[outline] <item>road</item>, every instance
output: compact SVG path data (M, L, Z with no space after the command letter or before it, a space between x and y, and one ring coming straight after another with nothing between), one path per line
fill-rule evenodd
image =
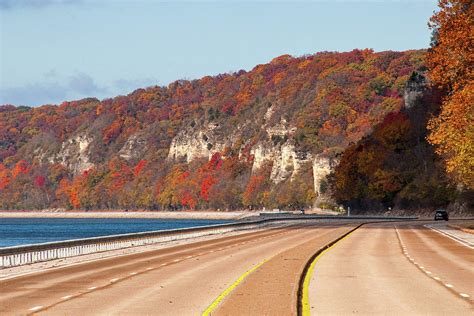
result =
M410 315L416 314L435 315L474 315L474 250L437 232L424 227L422 223L410 223L406 224L376 224L366 225L357 230L321 256L316 263L309 290L311 313L316 315L377 314Z
M339 221L332 223L308 222L288 227L249 232L234 236L224 236L167 248L61 267L0 281L0 315L42 314L54 315L198 315L204 312L214 315L296 315L298 286L304 267L316 251L355 227L357 223ZM312 314L427 314L473 315L473 250L418 223L404 223L369 224L358 229L329 250L316 262L308 289Z
M281 282L275 282L279 286L273 290L286 296L289 303L285 304L283 314L292 313L295 307L297 284L304 265L309 259L315 248L321 247L341 234L351 229L351 225L306 224L292 227L248 233L239 236L225 237L154 251L113 258L41 272L0 282L2 293L0 300L0 315L13 315L35 313L51 315L159 314L174 315L196 315L205 310L224 290L249 269L265 260L269 260L260 269L282 276ZM294 249L306 249L307 255L295 256ZM233 294L226 298L225 303L233 302ZM300 269L288 274L286 267ZM266 269L276 264L282 264L278 269ZM287 284L286 279L291 279L293 284Z

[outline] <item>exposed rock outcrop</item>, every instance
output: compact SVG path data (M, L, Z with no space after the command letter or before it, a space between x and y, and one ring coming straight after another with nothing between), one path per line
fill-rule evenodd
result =
M315 204L327 201L329 197L327 195L327 177L335 167L335 162L324 156L319 155L314 158L312 167L313 168L314 189L316 194L316 199Z
M119 152L119 156L127 160L136 159L140 158L148 148L147 143L145 138L140 135L136 134L131 136L120 150Z
M424 95L428 88L428 82L426 78L423 74L414 71L410 78L407 82L404 91L404 104L407 109L412 108L416 103L416 101Z
M310 161L310 157L307 157L296 152L295 147L290 141L286 141L285 143L279 146L274 146L270 143L260 143L252 148L251 153L254 157L254 163L253 161L252 172L262 167L265 162L272 162L272 169L270 178L274 183L278 183L287 179L296 176L304 163Z
M93 138L85 133L81 133L69 139L62 143L60 151L55 155L49 158L50 163L60 163L65 166L75 174L78 174L84 171L93 167L95 165L90 161L89 150L89 145L93 142Z
M223 134L219 127L219 125L215 123L208 123L204 128L192 127L188 128L182 131L172 140L169 151L168 160L176 161L182 159L188 162L198 158L206 158L210 159L214 153L223 151L226 146L230 146L236 139L236 134L234 133L223 139ZM234 131L238 133L238 128Z

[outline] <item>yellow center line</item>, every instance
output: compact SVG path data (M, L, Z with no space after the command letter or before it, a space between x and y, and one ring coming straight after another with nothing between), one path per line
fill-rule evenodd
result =
M303 316L307 316L311 315L311 308L309 300L309 286L314 270L316 264L319 259L327 252L334 247L339 243L351 235L355 230L354 230L348 234L344 237L323 251L314 259L309 268L305 276L304 282L303 282L302 305L302 314Z
M243 274L233 283L218 296L207 308L202 314L202 316L209 316L217 307L223 299L231 293L233 289L237 287L247 276L256 270L266 262L269 260L265 258L265 260L261 262L247 271Z

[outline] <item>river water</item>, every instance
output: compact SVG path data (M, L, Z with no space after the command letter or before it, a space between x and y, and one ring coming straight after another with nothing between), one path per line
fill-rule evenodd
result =
M137 219L115 218L111 219L95 218L79 219L71 218L0 218L0 247L34 244L56 241L60 241L85 238L130 233L193 227L204 226L234 222L226 220L188 220L182 219L178 220L162 219Z

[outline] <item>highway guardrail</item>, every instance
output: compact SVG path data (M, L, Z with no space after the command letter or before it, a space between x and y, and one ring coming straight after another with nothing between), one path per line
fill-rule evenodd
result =
M416 219L416 217L397 217L363 216L325 216L303 215L297 215L288 217L268 218L257 220L206 226L187 228L167 230L133 233L89 238L52 242L29 245L16 246L0 248L0 269L47 261L63 258L138 246L142 246L164 242L193 238L210 235L220 234L233 231L260 228L270 223L319 219L326 219L349 220L347 219L372 220L380 219L389 220L405 220Z

